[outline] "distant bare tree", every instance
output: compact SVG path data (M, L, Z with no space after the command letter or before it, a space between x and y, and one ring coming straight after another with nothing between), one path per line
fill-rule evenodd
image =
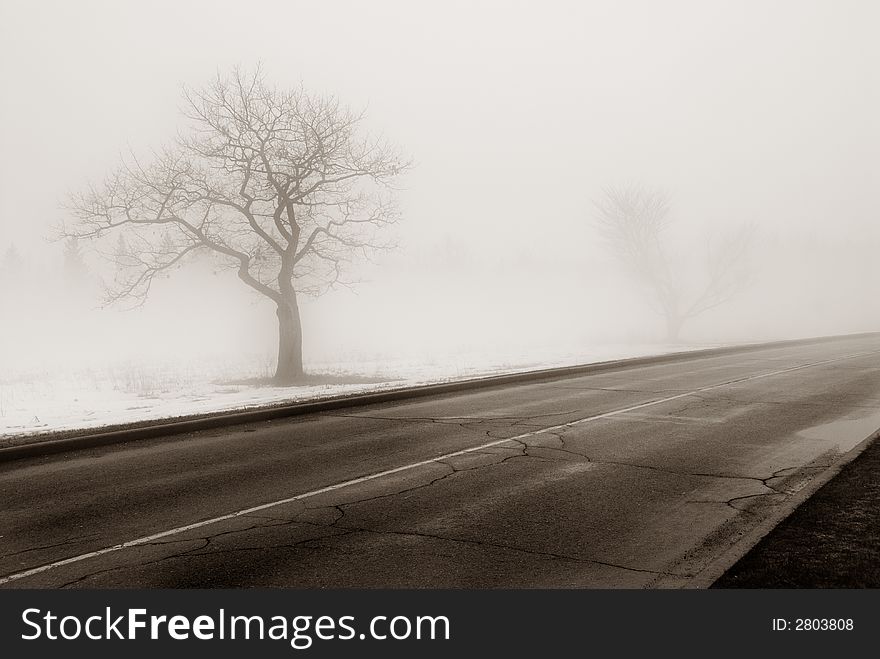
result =
M154 278L184 263L192 253L211 252L221 267L233 268L242 282L276 304L279 327L276 381L289 384L303 375L302 336L298 295L318 295L336 284L351 284L345 277L345 265L354 258L392 245L379 239L380 230L398 219L390 183L410 165L384 142L359 136L360 114L352 113L333 98L311 94L303 89L282 90L267 84L259 70L249 74L237 69L199 90L185 90L185 114L190 123L167 148L153 154L148 163L130 155L105 182L71 198L68 207L76 221L60 231L63 238L98 239L112 232L121 237L105 254L116 265L117 279L108 289L108 303L127 299L139 305L146 298Z
M698 283L696 292L686 290L680 271L669 254L664 238L670 225L670 201L664 192L637 186L605 188L601 199L595 202L598 227L616 255L644 286L666 321L666 339L670 342L678 341L680 330L687 320L725 303L741 291L748 281L747 257L753 238L753 226L743 225L714 243L710 243L706 252L705 279Z

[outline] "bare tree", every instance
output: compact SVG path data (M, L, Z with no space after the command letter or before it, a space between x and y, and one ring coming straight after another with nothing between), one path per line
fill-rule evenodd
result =
M166 149L153 153L148 163L131 154L103 183L71 198L68 207L76 221L60 230L63 238L98 239L111 232L123 235L106 255L116 265L117 279L108 289L108 302L128 300L140 305L146 297L155 278L184 263L193 253L211 252L220 266L234 269L242 282L276 304L279 328L276 380L286 384L303 376L302 335L298 296L320 294L336 284L352 284L346 277L346 263L392 245L379 237L380 230L398 219L390 183L410 165L387 143L358 135L362 116L342 107L335 98L311 94L303 89L282 90L267 84L259 69L250 74L237 69L199 90L184 90L187 127Z
M748 282L747 256L752 242L754 231L751 225L743 225L706 246L705 280L696 284L696 290L688 290L677 263L671 256L664 239L671 224L669 198L664 192L633 185L624 187L604 188L602 198L595 202L598 227L615 254L647 290L657 309L665 317L667 342L677 342L682 325L689 319L727 302L738 293Z

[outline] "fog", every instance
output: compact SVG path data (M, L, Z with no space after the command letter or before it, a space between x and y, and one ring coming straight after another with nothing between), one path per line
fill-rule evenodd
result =
M366 109L363 129L392 141L415 165L397 182L401 221L389 230L399 246L355 267L360 284L301 302L306 369L363 371L367 362L469 360L480 354L511 365L542 363L546 356L601 354L601 346L664 344L664 323L641 286L596 231L596 201L609 186L637 185L664 192L670 201L668 249L686 277L698 278L706 243L744 224L753 227L747 282L730 300L686 322L678 340L687 346L877 330L880 317L877 270L880 127L879 41L880 6L873 2L333 2L5 2L0 5L0 152L1 372L41 372L111 363L175 363L196 371L211 360L241 365L243 377L271 374L278 323L273 309L228 272L215 275L208 263L191 262L155 284L144 307L131 311L101 307L100 279L113 277L108 265L86 242L80 245L89 274L73 283L64 267L63 244L48 240L65 217L65 197L105 177L128 150L147 157L181 128L181 86L199 87L233 66L261 66L270 83L333 94L354 110Z

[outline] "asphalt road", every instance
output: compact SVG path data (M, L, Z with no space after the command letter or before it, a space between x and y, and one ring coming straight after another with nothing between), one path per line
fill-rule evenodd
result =
M672 362L362 407L10 462L0 466L0 587L679 587L692 585L755 528L779 516L794 495L880 427L880 334L804 344L752 348L720 356L684 356Z

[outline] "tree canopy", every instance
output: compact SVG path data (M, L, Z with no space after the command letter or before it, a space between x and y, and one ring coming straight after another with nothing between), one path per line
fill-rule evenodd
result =
M346 108L334 97L311 94L301 87L288 90L268 85L259 69L250 74L238 69L204 87L183 92L187 124L170 144L146 158L131 154L105 181L71 197L68 207L75 221L61 229L65 238L99 239L111 232L125 236L107 256L116 264L117 276L107 292L108 301L144 302L154 278L181 265L192 253L211 252L220 266L234 269L243 283L276 303L280 320L278 379L291 380L302 374L301 335L297 294L318 295L336 284L347 284L346 266L351 260L392 245L380 232L399 218L391 184L410 164L382 139L362 136L360 126L363 116Z

